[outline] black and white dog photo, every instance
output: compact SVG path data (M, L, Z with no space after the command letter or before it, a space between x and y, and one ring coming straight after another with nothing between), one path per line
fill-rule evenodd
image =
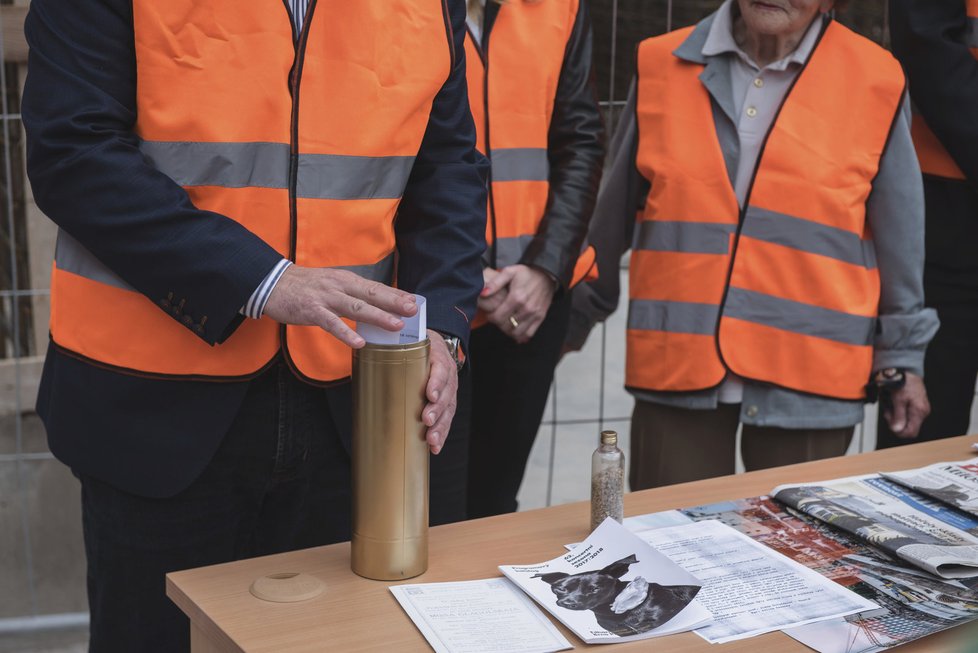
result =
M689 604L700 588L692 585L660 585L640 577L627 581L621 580L631 565L639 562L633 554L607 566L603 569L569 575L563 572L540 574L533 576L549 584L553 593L557 598L557 605L566 609L582 611L589 610L593 612L599 625L608 631L620 636L628 636L647 632L667 622Z

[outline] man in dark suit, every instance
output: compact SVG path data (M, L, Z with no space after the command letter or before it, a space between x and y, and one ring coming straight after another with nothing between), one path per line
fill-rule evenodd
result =
M978 369L978 257L974 254L978 237L978 41L978 3L974 0L890 0L890 24L893 52L905 69L915 110L913 130L914 140L923 173L926 208L926 253L924 275L925 303L937 311L941 326L927 349L924 369L931 409L915 441L896 437L883 419L878 423L878 449L960 435L968 431Z
M364 343L340 317L395 330L418 310L411 292L426 296L432 350L424 420L431 451L440 452L454 414L458 350L464 348L482 279L485 218L485 161L474 152L475 136L465 90L464 3L412 0L368 0L352 5L319 1L242 4L224 0L91 0L33 0L25 27L31 50L22 110L28 137L28 170L38 205L60 228L52 288L52 336L37 404L53 452L81 481L91 620L91 651L184 651L189 643L187 621L163 594L165 572L349 539L350 465L349 349Z

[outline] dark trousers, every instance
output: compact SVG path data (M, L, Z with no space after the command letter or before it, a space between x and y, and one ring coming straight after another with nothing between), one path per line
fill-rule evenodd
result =
M123 492L91 477L81 476L83 523L88 566L88 589L91 614L90 651L97 653L175 653L189 650L189 620L166 598L164 575L172 571L347 540L350 536L350 385L323 390L300 382L281 364L251 382L247 398L212 461L188 489L166 499L148 499Z
M735 472L736 439L740 410L740 404L721 404L714 410L693 410L657 404L645 401L637 401L632 415L629 482L632 491L732 474ZM745 425L742 432L741 452L745 466L748 471L844 455L850 443L854 427L835 429L790 429Z
M925 358L925 382L931 407L931 414L924 420L918 437L910 440L897 438L888 427L881 411L877 432L877 449L962 435L968 432L978 370L978 306L952 306L937 306L941 326L928 347Z
M518 344L492 324L473 330L470 340L472 368L470 438L469 447L468 518L476 518L516 511L518 504L516 497L522 481L527 461L541 421L568 324L570 305L568 296L555 299L535 336L526 344Z

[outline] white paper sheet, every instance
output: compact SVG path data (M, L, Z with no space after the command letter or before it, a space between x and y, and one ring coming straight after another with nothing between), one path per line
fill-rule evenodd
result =
M402 585L389 587L392 593L428 641L436 653L546 653L573 648L537 606L520 590L504 577L471 581Z
M677 564L700 579L704 586L697 598L713 615L714 623L694 631L711 643L722 643L822 620L877 609L878 605L866 599L718 521L707 520L691 524L643 531L637 534Z
M426 315L426 298L416 294L418 310L414 317L403 318L404 326L400 332L390 331L365 323L356 323L356 331L367 343L386 345L409 344L419 342L427 338Z

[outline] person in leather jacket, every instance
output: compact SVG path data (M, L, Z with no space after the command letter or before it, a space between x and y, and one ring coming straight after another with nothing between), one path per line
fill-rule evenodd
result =
M470 0L467 42L469 95L478 134L478 147L492 163L484 275L485 281L470 344L471 375L463 374L458 416L452 430L452 444L433 463L433 483L443 474L462 476L466 425L471 429L469 446L467 512L470 518L515 511L524 469L542 417L569 318L569 288L594 267L581 252L596 197L604 155L604 129L592 77L592 34L585 0L545 0L510 2ZM439 521L438 506L432 505L432 520Z

